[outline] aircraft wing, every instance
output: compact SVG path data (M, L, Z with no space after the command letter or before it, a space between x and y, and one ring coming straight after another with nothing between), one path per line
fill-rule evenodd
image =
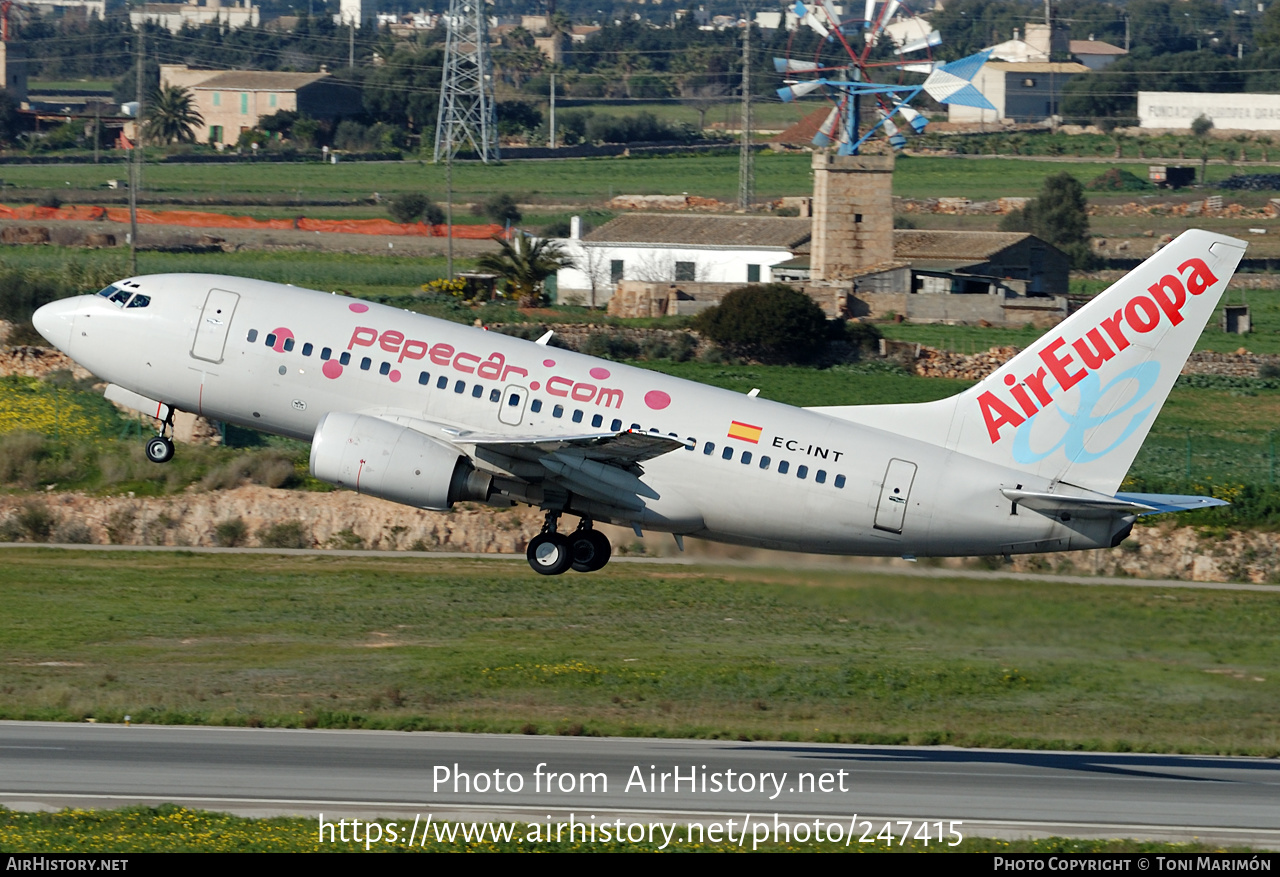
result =
M462 433L448 436L455 444L476 446L477 450L487 449L509 456L536 461L552 455L576 457L622 467L638 464L686 446L685 441L652 433L628 430L623 432L590 433L573 436L515 436L494 434Z

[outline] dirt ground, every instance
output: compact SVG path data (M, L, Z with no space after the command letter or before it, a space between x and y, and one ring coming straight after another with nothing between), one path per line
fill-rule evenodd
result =
M447 254L448 240L444 238L323 233L291 230L203 229L161 225L140 225L138 242L141 249L201 249L215 247L225 249L321 251L360 254L390 253L399 256L443 256ZM104 221L91 222L0 220L0 234L16 235L20 240L47 237L47 243L65 246L88 246L91 235L112 235L117 248L127 249L128 225ZM498 249L492 240L454 239L453 254L459 258L470 258Z

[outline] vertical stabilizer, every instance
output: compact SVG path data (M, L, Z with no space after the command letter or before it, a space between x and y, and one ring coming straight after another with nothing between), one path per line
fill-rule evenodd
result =
M980 459L1110 495L1119 487L1244 253L1245 241L1194 229L1177 238L973 388L953 398L923 405L817 409L838 417L911 434Z

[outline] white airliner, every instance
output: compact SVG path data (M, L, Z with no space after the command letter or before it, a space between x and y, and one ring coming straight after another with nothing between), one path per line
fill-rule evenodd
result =
M227 276L161 275L124 279L93 295L62 300L38 309L34 325L50 342L109 383L108 398L157 418L160 433L146 444L149 458L160 464L174 455L170 434L174 409L311 441L310 469L317 478L376 497L427 509L447 509L457 502L526 503L546 510L546 525L528 546L528 562L541 574L599 570L610 559L610 544L592 523L602 521L684 536L783 550L873 556L993 555L1113 547L1128 535L1137 516L1222 504L1211 498L1128 494L1116 492L1244 252L1244 241L1189 230L979 384L953 397L933 403L799 408L334 294ZM558 518L567 512L581 521L568 536L557 532Z

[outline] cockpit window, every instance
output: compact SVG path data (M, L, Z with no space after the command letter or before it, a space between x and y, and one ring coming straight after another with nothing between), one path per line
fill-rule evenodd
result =
M123 309L132 294L130 291L124 290L119 288L112 284L100 291L98 295L105 297L110 301Z
M144 308L148 306L150 302L150 297L142 294L137 294L127 303L127 308Z

